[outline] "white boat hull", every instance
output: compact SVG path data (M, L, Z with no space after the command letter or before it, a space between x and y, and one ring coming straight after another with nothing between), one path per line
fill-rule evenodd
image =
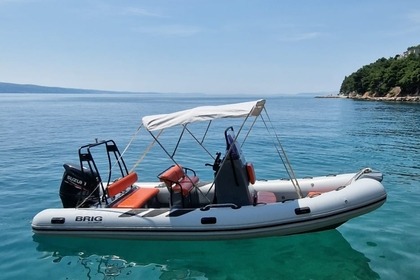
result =
M386 193L381 183L373 179L367 178L362 178L341 189L327 192L315 197L289 200L282 202L243 206L235 209L227 205L223 207L217 207L182 209L171 209L167 208L157 209L144 208L139 209L97 208L78 208L48 209L41 212L33 218L32 227L34 232L38 234L66 235L70 236L137 239L192 240L224 239L258 237L278 235L288 235L322 230L334 228L353 218L369 212L381 206L386 201ZM274 186L277 180L261 183L256 182L255 188L277 191L276 195L280 194L279 184L276 190ZM348 178L349 174L338 177L341 181ZM321 182L323 177L308 179ZM314 185L310 189L318 189Z

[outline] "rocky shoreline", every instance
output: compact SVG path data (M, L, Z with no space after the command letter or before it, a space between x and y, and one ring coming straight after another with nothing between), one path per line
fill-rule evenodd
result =
M352 99L357 100L378 101L384 101L403 102L409 102L420 103L420 96L409 96L389 97L377 97L357 95L355 96L336 95L334 96L317 96L314 98L335 98Z
M420 94L418 93L414 95L401 95L401 89L398 87L394 87L388 94L384 96L376 96L377 94L375 93L367 92L363 94L353 93L348 94L350 95L345 95L341 94L324 96L316 96L316 98L340 98L360 100L381 101L405 102L409 102L420 103Z
M404 96L390 97L384 96L386 97L381 97L363 96L346 96L345 98L361 100L383 101L405 102L420 102L420 96Z

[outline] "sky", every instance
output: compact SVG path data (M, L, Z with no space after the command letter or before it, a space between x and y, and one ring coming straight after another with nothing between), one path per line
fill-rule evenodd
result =
M0 82L105 90L147 92L224 94L283 94L329 92L334 93L339 91L343 79L363 66L383 57L388 58L404 52L408 47L420 44L420 0L414 0L240 0L79 0L0 0Z

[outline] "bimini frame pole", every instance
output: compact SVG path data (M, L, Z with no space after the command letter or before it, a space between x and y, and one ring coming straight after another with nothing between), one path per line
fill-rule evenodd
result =
M274 135L277 141L277 144L273 143L282 161L286 171L293 185L298 196L298 198L303 198L303 195L296 176L289 160L284 149L274 128L270 118L265 108L264 107L265 116L266 114L269 124L270 122L271 129L274 133ZM266 127L267 131L270 132L264 119L262 115L260 115L263 122Z

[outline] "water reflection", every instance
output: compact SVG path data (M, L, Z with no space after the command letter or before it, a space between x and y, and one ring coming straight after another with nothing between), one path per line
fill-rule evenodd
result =
M46 237L34 236L38 251L46 255L42 260L52 262L56 265L48 267L55 270L66 279L220 279L378 279L379 275L369 267L369 260L361 253L353 249L337 229L325 232L284 237L208 242L195 242L145 241L82 239L57 237Z

